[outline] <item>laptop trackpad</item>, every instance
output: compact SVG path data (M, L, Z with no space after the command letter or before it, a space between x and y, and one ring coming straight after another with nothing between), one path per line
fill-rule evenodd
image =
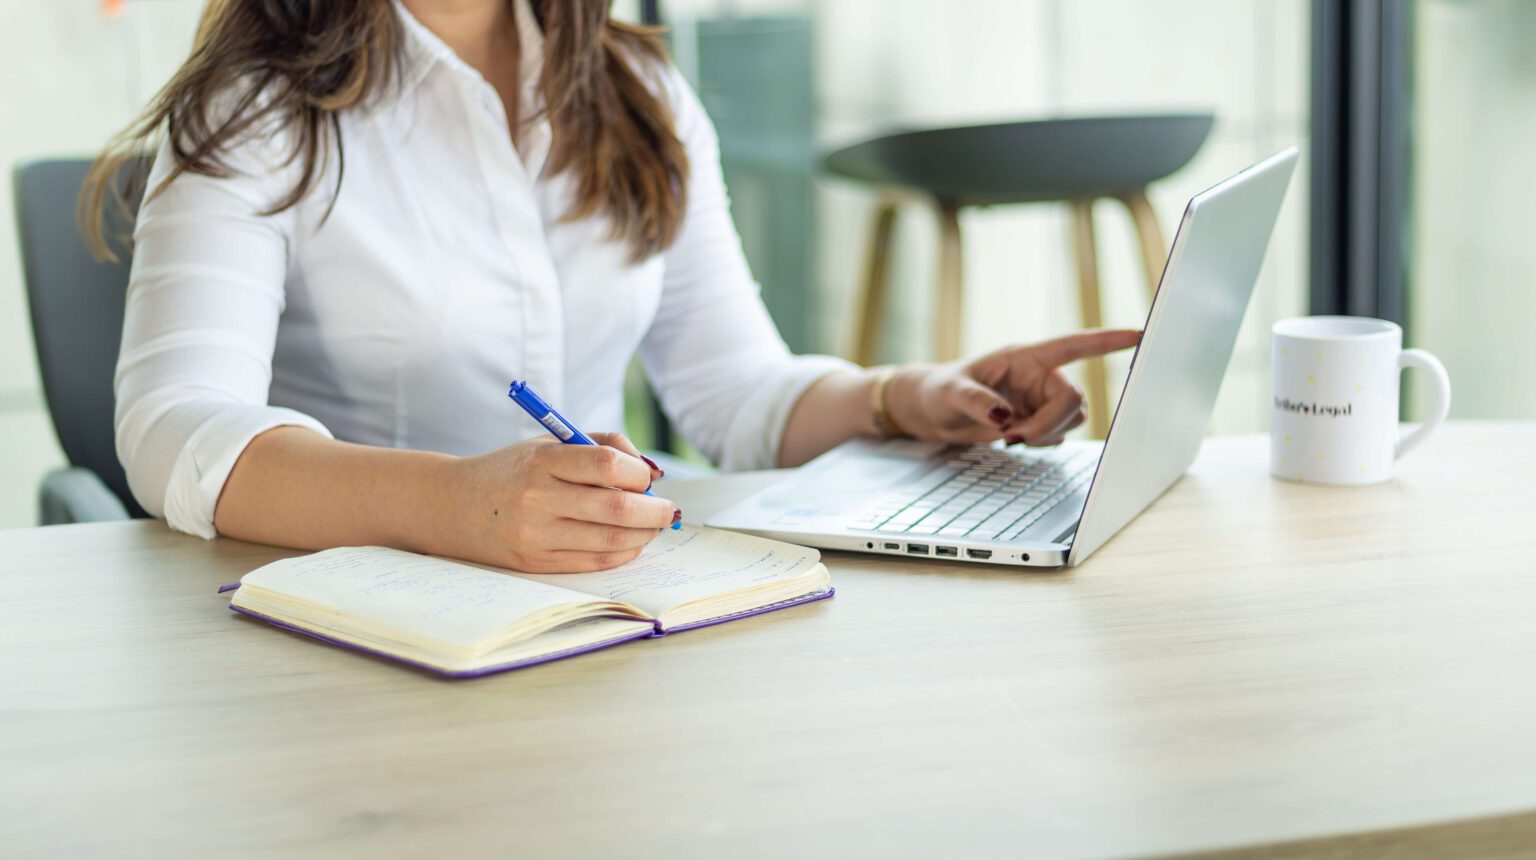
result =
M760 507L787 513L795 520L842 516L861 512L872 504L890 487L910 482L918 476L934 468L939 461L927 458L914 458L910 452L904 454L862 451L833 460L764 491L755 500Z

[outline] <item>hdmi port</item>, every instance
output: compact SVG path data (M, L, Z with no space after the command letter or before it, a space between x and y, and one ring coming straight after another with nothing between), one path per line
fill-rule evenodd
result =
M990 559L993 551L985 549L967 549L966 553L969 558L980 559Z

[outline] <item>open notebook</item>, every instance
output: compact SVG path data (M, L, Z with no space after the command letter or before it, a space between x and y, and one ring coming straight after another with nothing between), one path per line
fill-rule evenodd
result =
M550 661L638 639L705 626L833 596L829 575L816 550L731 532L689 525L680 531L664 530L636 560L611 570L586 574L533 575L379 547L338 548L267 564L221 590L233 590L230 609L298 632L454 676L476 676Z

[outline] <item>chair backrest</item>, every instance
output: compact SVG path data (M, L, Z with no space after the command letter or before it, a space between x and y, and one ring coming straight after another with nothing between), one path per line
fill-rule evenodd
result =
M92 470L117 494L134 517L146 516L129 491L124 471L115 453L113 377L121 339L130 260L125 253L119 263L98 262L91 256L75 226L76 202L89 165L89 160L36 160L18 165L14 172L15 206L25 284L45 397L59 441L70 463ZM136 212L139 200L128 199L129 211ZM119 181L138 165L131 161Z

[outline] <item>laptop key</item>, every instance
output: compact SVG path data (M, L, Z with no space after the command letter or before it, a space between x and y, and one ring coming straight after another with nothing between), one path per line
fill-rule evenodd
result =
M946 525L953 519L953 515L949 514L942 514L936 512L924 518L909 528L910 532L931 534ZM918 532L918 529L928 528L932 531L924 532Z
M998 514L981 523L974 531L978 534L988 537L995 537L1005 531L1016 519L1014 515Z

